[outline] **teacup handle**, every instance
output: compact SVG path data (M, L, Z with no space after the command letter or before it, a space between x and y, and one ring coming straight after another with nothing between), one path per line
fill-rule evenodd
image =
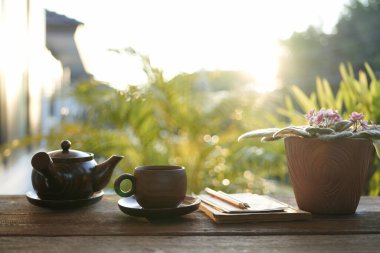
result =
M115 180L114 185L114 189L117 194L122 197L127 197L131 196L135 193L136 187L136 179L133 175L126 173L121 175ZM121 182L127 179L130 180L132 184L132 185L130 190L126 192L121 189L120 186Z

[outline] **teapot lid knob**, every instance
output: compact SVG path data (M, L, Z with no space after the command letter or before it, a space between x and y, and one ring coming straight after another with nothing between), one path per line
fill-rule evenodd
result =
M63 151L64 152L68 152L68 151L71 146L71 142L68 140L63 140L61 143L61 147Z

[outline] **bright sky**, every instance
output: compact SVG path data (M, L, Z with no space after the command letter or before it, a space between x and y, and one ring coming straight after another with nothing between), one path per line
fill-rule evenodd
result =
M278 85L276 77L280 50L277 42L279 38L287 38L295 31L303 31L311 24L321 26L325 31L330 32L348 0L270 0L152 0L45 0L45 8L84 22L85 26L77 32L77 39L86 67L97 79L110 82L122 88L129 84L138 84L146 81L139 61L130 56L117 54L107 50L111 48L123 48L130 47L150 57L153 66L161 68L168 79L181 72L191 73L202 69L211 70L240 70L251 74L256 80L255 89L263 92L275 89Z

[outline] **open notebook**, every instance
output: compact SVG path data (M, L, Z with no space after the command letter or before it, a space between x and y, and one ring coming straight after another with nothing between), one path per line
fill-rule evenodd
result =
M293 207L276 199L267 196L248 193L231 194L231 196L241 201L249 204L250 208L245 209L241 209L233 206L208 194L204 194L198 195L202 202L199 209L206 214L210 218L217 223L232 223L270 221L285 221L306 220L311 219L311 214Z

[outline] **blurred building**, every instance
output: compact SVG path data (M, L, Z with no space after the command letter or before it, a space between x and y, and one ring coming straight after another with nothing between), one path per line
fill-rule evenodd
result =
M88 79L91 75L87 73L83 65L83 62L80 56L77 45L75 41L75 33L78 27L83 25L83 23L76 20L52 11L46 10L46 45L56 59L58 59L62 64L64 69L70 73L70 80L72 84L84 79Z

